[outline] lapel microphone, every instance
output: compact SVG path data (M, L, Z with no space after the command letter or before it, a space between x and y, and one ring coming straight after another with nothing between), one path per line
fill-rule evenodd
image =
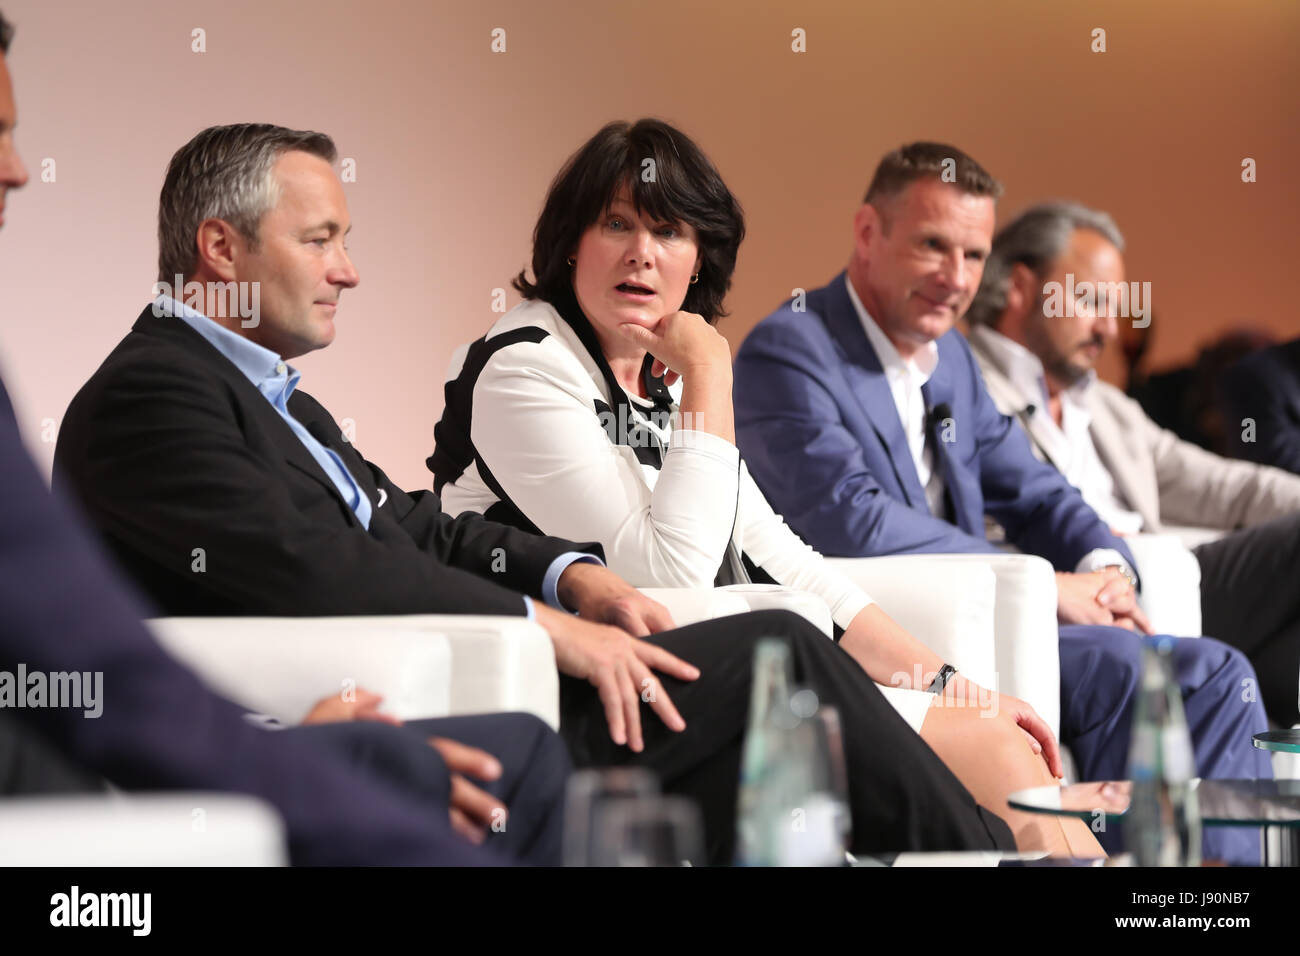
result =
M929 410L927 425L932 428L940 426L947 420L953 418L951 406L946 402L942 402Z

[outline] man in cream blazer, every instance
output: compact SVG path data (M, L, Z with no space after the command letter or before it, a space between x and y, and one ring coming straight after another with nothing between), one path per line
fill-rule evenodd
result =
M1249 656L1259 676L1264 703L1274 721L1290 724L1297 722L1297 678L1300 662L1300 478L1275 468L1221 458L1162 429L1116 387L1097 380L1093 366L1105 342L1115 337L1119 321L1147 322L1150 312L1150 283L1126 282L1122 257L1123 240L1109 215L1059 201L1030 208L996 235L980 289L968 313L971 345L993 399L1001 411L1020 420L1037 456L1058 468L1117 534L1157 533L1181 526L1218 531L1192 550L1201 571L1202 630L1236 646Z

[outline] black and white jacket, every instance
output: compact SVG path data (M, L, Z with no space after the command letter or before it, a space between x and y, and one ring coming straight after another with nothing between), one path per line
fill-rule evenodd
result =
M470 510L541 533L602 542L609 567L636 587L707 587L751 577L818 593L830 607L837 626L845 627L872 599L831 568L774 513L750 477L733 444L710 433L675 427L680 382L670 390L647 374L648 400L626 393L613 378L587 325L576 329L548 303L534 300L512 310L472 347L447 386L447 404L435 434L437 446L429 462L443 506L451 515ZM727 567L728 542L733 542L746 570Z
M435 489L450 515L470 511L534 532L601 543L609 568L635 586L701 588L747 580L777 583L819 595L829 607L838 630L874 601L803 542L770 507L745 468L735 445L710 433L675 426L681 382L669 390L645 368L648 399L628 394L616 381L585 318L568 321L550 303L530 300L508 312L450 369L443 415L435 430L436 451L426 462L435 475ZM916 730L934 697L926 692L881 686L886 698Z

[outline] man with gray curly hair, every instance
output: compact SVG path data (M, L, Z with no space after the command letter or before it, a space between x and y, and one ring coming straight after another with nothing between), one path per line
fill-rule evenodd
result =
M1118 534L1156 533L1181 525L1232 532L1191 549L1200 568L1202 629L1242 650L1256 668L1267 713L1286 726L1300 721L1295 687L1300 667L1300 594L1294 587L1295 568L1300 565L1300 478L1275 468L1221 458L1161 428L1116 387L1098 380L1093 366L1105 345L1118 336L1118 322L1131 321L1139 329L1149 322L1149 283L1126 282L1122 235L1110 216L1069 201L1038 204L1018 215L996 235L980 287L968 312L971 346L998 409L1019 419L1038 457L1056 466Z

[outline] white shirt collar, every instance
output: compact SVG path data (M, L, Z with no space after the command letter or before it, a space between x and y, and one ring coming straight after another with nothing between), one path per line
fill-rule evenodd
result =
M915 352L911 359L904 360L893 344L870 315L861 301L846 272L845 281L849 296L869 340L879 359L886 374L892 378L905 375L918 380L918 386L928 381L937 366L939 359L937 342L931 341Z
M276 353L226 328L203 313L172 297L161 293L154 301L154 315L172 315L187 323L239 369L259 390L266 383L279 382L279 388L283 388L287 377L291 394L302 374L288 364Z
M1080 490L1085 500L1110 526L1133 534L1142 529L1142 517L1131 510L1116 489L1113 476L1100 458L1090 431L1091 415L1086 404L1086 396L1096 379L1095 370L1062 393L1062 421L1059 427L1042 403L1046 401L1047 393L1042 364L1036 355L1015 341L987 326L978 325L971 328L971 336L992 358L1026 403L1036 405L1032 415L1035 438L1069 482ZM1080 563L1077 570L1091 570L1093 557L1100 553L1107 556L1098 560L1123 562L1115 551L1090 552Z
M1045 401L1048 397L1044 371L1041 361L1033 352L989 326L975 325L970 334L991 354L996 363L1027 402ZM1089 370L1088 374L1062 393L1062 400L1082 411L1086 406L1086 397L1097 377L1095 370Z

